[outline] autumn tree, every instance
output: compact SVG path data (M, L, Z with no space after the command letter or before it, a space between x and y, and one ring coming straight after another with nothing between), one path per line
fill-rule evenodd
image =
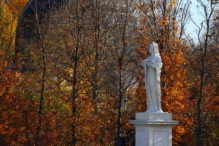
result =
M118 22L121 16L117 16L119 8L116 8L112 15L108 13L106 8L109 8L110 4L98 1L86 1L88 2L77 1L50 8L45 4L41 5L37 3L37 10L34 6L34 1L32 1L33 5L27 9L18 31L21 33L17 39L18 48L16 52L19 64L24 72L23 75L27 74L27 72L33 72L33 78L27 82L32 84L32 95L39 103L39 108L38 112L39 118L38 126L43 128L36 128L36 141L40 141L41 144L49 144L44 139L49 137L55 133L47 130L48 126L54 124L48 119L44 119L49 115L53 117L56 112L63 116L56 116L60 130L66 128L65 137L62 141L67 144L71 143L73 145L85 143L106 143L114 141L114 137L110 137L109 135L115 134L117 103L116 98L117 86L114 82L115 73L117 73L117 69L113 66L117 60L114 56L112 47L116 47L119 43L118 51L121 47L121 42L126 45L127 30L122 27L116 27L122 22ZM109 47L108 35L111 35L111 39L118 39L118 42L114 43ZM128 88L129 81L123 80L124 88ZM115 25L111 26L107 23L112 20L116 21ZM134 79L126 73L123 77ZM24 19L32 16L39 19ZM115 32L122 32L117 36L113 36ZM134 49L127 49L126 53ZM103 136L103 129L107 134ZM112 64L111 58L115 62ZM39 80L43 84L39 85ZM126 61L127 66L130 62ZM62 125L68 123L68 126ZM131 16L126 13L126 16ZM63 108L66 111L62 112ZM122 42L122 35L124 38Z
M19 16L21 12L27 1L23 0L19 1L14 0L9 2L5 1L0 1L0 59L0 81L1 79L0 86L1 90L0 91L1 100L2 100L0 107L0 114L1 118L0 123L0 141L1 145L26 144L28 137L25 132L25 123L22 121L25 115L22 109L26 107L29 103L19 95L19 92L15 89L18 85L19 79L19 73L14 70L15 64L13 63L14 53L16 28ZM16 124L18 121L19 125Z
M141 44L138 49L139 56L139 60L143 60L148 53L147 49L150 43L154 41L158 43L159 49L162 59L163 65L161 77L162 99L162 109L167 112L173 113L174 118L180 121L180 125L174 127L174 131L173 144L183 144L186 140L186 144L194 142L191 141L192 133L193 119L190 115L190 109L187 88L186 88L188 84L186 76L187 70L186 70L184 54L183 50L188 49L183 40L185 25L188 20L190 3L179 1L166 1L168 0L160 1L152 1L143 1L137 6L139 14L139 25L138 29L141 40L140 43ZM143 72L138 79L139 85L137 92L141 97L142 101L146 104L145 97L145 90L143 80ZM140 106L140 111L145 110L145 106Z
M23 8L19 2L14 0L7 3L1 1L0 20L1 41L0 62L1 86L0 95L3 101L0 105L1 112L0 123L0 137L2 145L8 144L31 145L115 145L115 137L123 137L128 133L122 133L134 128L128 124L128 120L134 118L135 112L146 110L146 104L145 89L143 81L143 71L139 64L148 54L147 48L152 41L158 43L163 62L162 78L161 82L162 92L162 110L173 113L175 119L180 121L180 125L174 127L174 145L195 144L192 139L195 121L193 118L196 114L194 104L198 98L200 80L192 76L199 77L201 64L199 64L201 51L198 47L204 46L204 40L201 36L199 45L189 48L184 40L184 33L189 14L188 9L191 3L186 3L179 0L138 1L126 0L77 0L65 1L55 0L51 2L42 0L33 0L28 3L23 12L16 32L17 19ZM218 84L218 77L210 78L213 72L218 75L216 70L205 68L205 77L211 79L203 85L203 91L208 92L210 96L205 95L203 114L204 136L211 135L212 138L217 136L218 124L216 124L218 104L218 96L217 92ZM205 65L217 68L218 51L215 47L218 43L217 33L213 34L214 30L217 30L217 20L215 14L214 27L209 28L208 47L212 51L207 51L206 59L211 61ZM204 144L216 144L217 138L211 142L211 138L205 139ZM193 65L200 68L196 70L191 64L185 64L193 61ZM191 56L191 60L185 60L187 53ZM16 45L14 45L15 31L16 33ZM214 41L209 39L213 37Z
M207 3L201 0L197 0L198 9L202 16L203 16L200 24L196 22L191 18L192 22L195 24L196 28L197 39L197 43L192 41L191 40L190 48L187 53L188 53L189 70L190 70L189 76L191 84L191 97L193 101L197 105L196 110L195 116L197 117L197 122L195 122L196 126L196 141L198 146L203 145L210 145L214 143L213 137L207 137L211 134L214 135L218 129L216 124L214 120L217 117L211 109L212 103L216 102L217 96L215 89L215 85L217 85L217 72L218 74L217 65L217 58L218 54L217 43L217 35L215 31L215 25L217 20L216 13L216 8L215 1L208 1L211 3Z

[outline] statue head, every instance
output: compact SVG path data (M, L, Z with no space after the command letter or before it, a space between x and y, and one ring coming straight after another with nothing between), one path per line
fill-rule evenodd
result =
M149 52L153 55L160 55L159 52L158 48L158 44L154 42L152 42L149 46Z

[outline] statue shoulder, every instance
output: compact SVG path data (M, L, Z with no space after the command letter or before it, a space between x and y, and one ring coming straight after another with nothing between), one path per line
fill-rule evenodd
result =
M160 55L155 55L155 58L156 62L161 62L162 64L162 60Z
M146 59L148 60L153 59L153 58L154 57L150 56Z

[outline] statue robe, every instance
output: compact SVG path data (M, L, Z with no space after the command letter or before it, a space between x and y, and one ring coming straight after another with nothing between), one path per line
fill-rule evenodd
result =
M147 96L147 112L162 112L161 107L161 96L160 79L162 65L162 61L160 56L158 55L154 55L156 56L149 56L147 59L143 60L143 64L145 72L145 84Z

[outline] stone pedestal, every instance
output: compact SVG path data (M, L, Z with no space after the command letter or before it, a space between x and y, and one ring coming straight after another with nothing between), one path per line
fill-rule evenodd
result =
M172 126L177 124L180 122L172 120L172 114L168 113L148 113L144 112L142 113L136 113L136 120L130 120L129 123L134 125L135 127L135 146L172 146Z

